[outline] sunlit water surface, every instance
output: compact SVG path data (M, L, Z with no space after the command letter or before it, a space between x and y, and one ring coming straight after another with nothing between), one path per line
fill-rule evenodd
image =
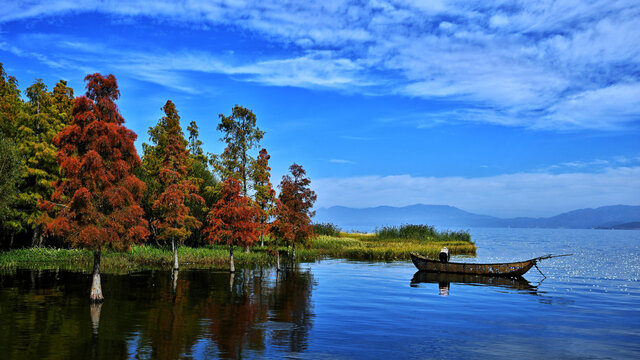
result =
M333 260L300 264L296 270L277 275L273 269L241 270L232 279L228 273L205 270L183 270L174 279L170 271L145 272L126 275L103 275L104 305L91 307L87 301L90 274L56 271L13 271L0 274L0 358L102 358L107 359L130 358L272 358L333 359L442 358L453 359L502 358L619 358L623 359L640 358L640 231L514 229L471 229L472 235L479 247L478 257L456 261L497 262L526 259L550 253L575 255L539 262L546 279L534 268L520 281L418 275L411 262L374 263Z

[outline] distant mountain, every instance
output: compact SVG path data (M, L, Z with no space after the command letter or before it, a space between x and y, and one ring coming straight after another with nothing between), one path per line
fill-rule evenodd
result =
M440 205L426 205L419 204L403 207L384 206L360 209L338 206L317 209L316 217L312 220L317 223L331 222L346 230L372 231L377 227L388 225L415 224L427 224L439 227L454 228L479 227L511 227L534 228L586 228L609 227L620 224L640 221L640 206L617 205L601 207L594 209L582 209L568 212L546 218L511 218L507 219L471 213L452 206Z

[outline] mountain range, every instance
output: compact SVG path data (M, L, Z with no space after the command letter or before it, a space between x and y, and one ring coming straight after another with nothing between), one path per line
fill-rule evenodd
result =
M341 206L317 209L315 218L312 220L316 223L332 223L344 230L370 231L383 226L394 226L404 224L426 224L444 228L493 227L544 228L572 228L576 229L599 228L614 228L620 224L640 222L640 206L620 205L606 206L593 209L581 209L563 213L552 217L540 218L519 217L515 218L500 218L492 216L471 213L452 206L415 204L410 206L400 207L383 206L366 208L352 208Z

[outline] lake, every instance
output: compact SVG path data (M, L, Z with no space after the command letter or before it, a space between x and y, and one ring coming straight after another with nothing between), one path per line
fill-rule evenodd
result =
M272 269L240 269L233 278L227 272L206 270L182 270L174 277L171 271L150 271L124 275L103 275L104 305L90 306L88 302L89 273L21 270L0 273L0 359L49 358L105 359L246 358L355 359L420 358L476 359L481 358L616 358L621 359L640 358L640 231L529 229L470 229L478 248L478 256L463 261L496 262L527 259L551 253L575 255L542 261L538 265L546 278L533 268L524 276L525 280L470 279L419 274L409 261L384 263L331 260L298 264L296 269L278 274Z

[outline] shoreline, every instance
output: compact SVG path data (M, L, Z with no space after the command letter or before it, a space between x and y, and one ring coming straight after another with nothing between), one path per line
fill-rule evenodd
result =
M339 237L322 235L315 238L311 246L296 248L296 262L309 262L329 258L371 261L383 261L410 260L409 253L415 252L428 256L435 257L443 246L447 246L453 255L475 255L477 247L473 242L457 241L395 239L377 240L370 235L356 234L344 234ZM92 250L83 249L27 248L0 252L0 270L29 269L60 269L78 271L90 271L93 264ZM148 245L135 245L130 251L120 252L106 249L102 251L101 273L125 273L145 270L170 269L173 261L171 249ZM183 246L178 248L178 255L181 269L203 268L221 270L228 269L229 255L229 247L224 244L196 248ZM237 266L247 268L275 265L275 256L271 255L272 251L268 245L264 247L255 246L248 254L242 250L234 251L234 260ZM290 262L286 247L279 247L282 262Z

